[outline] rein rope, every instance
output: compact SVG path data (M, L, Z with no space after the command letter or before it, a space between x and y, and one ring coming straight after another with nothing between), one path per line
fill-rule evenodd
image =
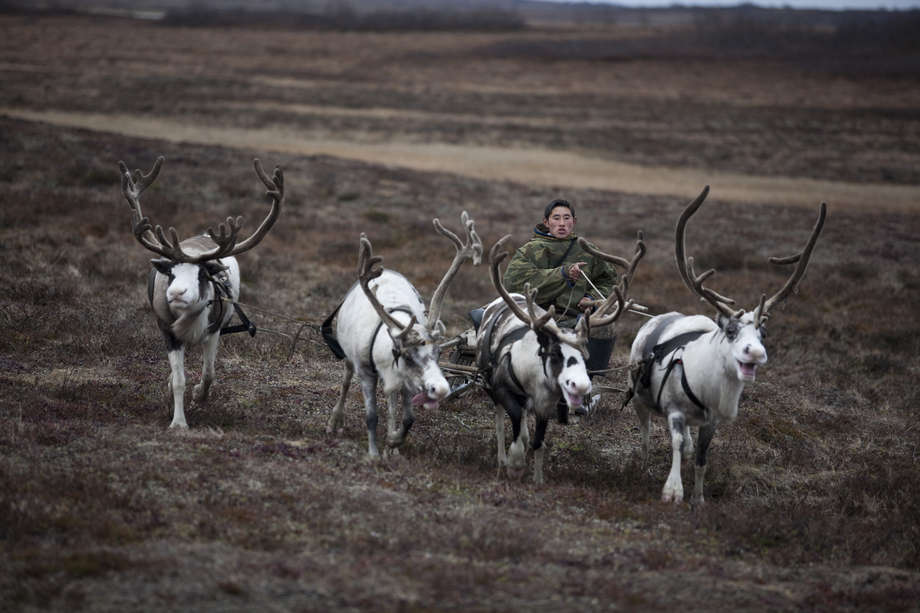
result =
M603 294L596 286L588 276L585 272L579 269L579 271L593 290L605 301L608 297ZM644 311L638 309L636 304L635 306L628 309L627 310L635 314L641 315L645 317L650 318L655 316Z
M292 335L282 331L261 327L257 327L258 331L276 335L291 339L291 346L286 361L291 359L297 342L302 334L304 328L309 328L317 332L321 331L320 325L306 319L291 317L272 309L268 309L245 303L238 301L234 301L227 296L221 295L218 301L230 303L236 308L240 306L292 323L299 324L296 334ZM233 330L236 331L248 331L253 337L256 329L250 322L249 326L244 330ZM237 309L238 316L241 312ZM243 322L245 325L248 320Z

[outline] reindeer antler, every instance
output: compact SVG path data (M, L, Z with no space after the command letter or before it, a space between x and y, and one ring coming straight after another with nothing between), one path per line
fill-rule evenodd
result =
M744 313L743 309L733 310L729 306L736 304L733 299L723 296L711 289L703 286L705 280L715 273L715 269L710 269L698 275L695 274L692 257L686 257L685 236L686 221L699 209L709 192L708 184L696 199L689 204L682 213L677 223L675 241L675 257L678 270L686 286L697 295L711 304L722 314L727 317L737 317Z
M448 238L455 245L456 253L447 271L434 292L430 301L428 312L428 328L433 330L440 318L443 300L449 285L465 260L470 259L474 265L480 264L483 250L482 242L474 227L474 221L464 210L461 214L461 223L466 233L466 243L462 242L457 235L443 226L438 218L433 219L433 224L437 232Z
M826 216L826 203L822 202L819 207L819 216L804 248L799 253L785 257L769 257L771 264L782 265L797 263L795 270L780 290L767 300L763 294L755 313L754 320L758 328L767 317L770 309L787 298L789 294L793 292L804 275L817 240L822 230Z
M275 167L272 177L267 177L258 158L254 159L255 170L260 179L269 189L267 193L273 200L272 207L268 215L253 234L241 243L237 243L237 237L243 221L242 217L228 217L225 222L219 224L217 233L211 228L206 232L217 245L214 249L195 255L191 255L183 251L175 228L171 227L166 231L158 224L155 228L143 214L140 205L139 196L158 176L164 157L159 156L150 172L145 175L139 170L134 171L133 178L124 162L119 161L119 167L122 178L122 191L132 211L132 228L136 238L145 248L176 262L196 263L237 255L250 249L258 244L277 220L284 196L283 175L280 168Z
M506 250L502 250L505 244L512 236L508 234L497 241L490 250L489 255L491 280L496 290L514 314L520 319L529 325L534 330L544 326L555 314L555 309L551 306L544 314L539 317L535 315L534 303L533 298L537 290L531 290L529 283L525 287L525 297L529 312L525 312L518 302L512 298L502 283L499 265L510 253Z
M378 300L376 294L369 286L370 281L380 276L383 271L382 267L376 269L377 265L382 263L383 257L373 255L372 246L365 233L360 234L359 251L358 278L363 291L369 302L383 322L390 328L400 331L397 337L400 338L407 334L418 321L414 314L407 325L403 325L388 312Z
M603 326L613 323L628 309L633 305L633 300L625 300L639 261L645 256L646 248L642 231L637 232L637 238L634 255L631 260L603 252L580 236L579 245L586 251L604 260L620 266L626 269L620 280L611 293L590 316L588 322L590 327ZM616 305L616 311L610 311Z
M536 331L542 329L551 333L558 341L569 345L586 355L587 349L586 345L588 333L586 321L580 321L575 331L575 339L573 340L561 330L555 320L555 307L551 306L541 314L537 313L538 307L534 300L537 290L526 283L524 289L524 296L527 307L526 313L520 305L508 292L502 283L499 265L509 254L507 250L502 250L506 242L512 237L508 234L499 239L491 248L489 254L491 279L494 287L512 312L532 329Z

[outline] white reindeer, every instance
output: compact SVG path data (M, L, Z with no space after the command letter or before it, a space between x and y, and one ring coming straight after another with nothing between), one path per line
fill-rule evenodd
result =
M268 190L272 205L268 215L252 235L241 241L236 238L244 219L228 217L225 223L220 223L217 232L209 228L207 234L180 241L174 228L170 227L167 235L159 224L155 228L142 213L139 196L158 177L164 158L159 156L149 174L136 169L132 176L124 162L119 162L123 193L132 211L132 227L135 237L141 245L162 257L151 260L153 267L148 278L148 298L166 341L171 372L167 387L172 393L174 409L170 428L188 428L183 405L185 389L184 354L186 345L203 344L203 363L201 381L194 388L193 398L197 402L205 402L214 378L214 364L221 330L231 319L233 312L224 299L237 302L240 290L240 272L235 256L256 246L274 224L279 214L284 195L282 171L276 167L271 178L266 175L258 159L254 160L255 171Z
M694 448L689 426L699 426L696 453L693 504L703 504L703 482L707 466L706 455L717 425L734 421L737 415L739 400L746 383L754 381L757 368L767 362L767 352L763 344L764 323L771 309L791 294L803 276L826 217L826 203L821 204L818 219L802 252L786 258L769 258L773 264L798 264L792 274L780 290L768 300L764 294L753 312L732 309L734 301L702 285L715 272L712 268L698 275L693 270L693 259L685 255L685 228L688 220L702 204L710 189L707 185L699 196L686 207L679 219L676 229L676 262L681 277L689 289L716 308L718 315L715 321L702 315L688 316L674 312L653 317L641 327L632 345L630 357L630 387L625 405L631 398L640 423L643 465L647 465L648 458L650 418L653 414L666 420L671 435L672 461L670 472L662 491L662 501L680 503L684 495L680 472L682 454L691 455Z
M440 320L441 308L448 286L465 260L471 259L476 266L481 262L482 244L474 228L474 222L464 210L460 218L466 232L467 243L463 243L457 235L443 227L437 218L433 220L435 229L455 244L456 253L450 267L433 294L427 311L418 291L404 276L392 270L375 267L383 258L373 255L371 243L363 233L360 239L358 274L359 280L348 292L338 311L335 334L345 358L345 371L339 397L327 426L327 433L341 432L347 391L355 371L359 375L365 404L369 459L376 460L380 455L376 440L377 415L376 390L378 379L382 380L388 407L387 445L395 450L403 444L414 421L413 405L434 410L449 392L449 386L438 365L438 341L444 329ZM402 395L402 423L397 428L396 415L400 391Z
M645 250L641 235L632 262L599 251L592 246L591 253L619 264L625 263L628 270L610 296L588 317L580 318L574 330L560 328L553 318L555 314L553 306L547 312L533 302L535 291L525 285L525 295L508 293L501 280L499 265L509 254L501 250L511 235L506 235L493 246L489 253L491 279L500 296L486 307L476 338L477 366L485 375L487 392L495 404L495 425L498 455L498 471L506 466L509 477L519 480L525 471L526 448L530 438L525 416L529 410L535 417L533 481L538 484L543 484L543 442L549 420L555 415L564 424L568 411L581 407L590 394L592 385L586 369L587 343L590 327L612 325L633 303L624 301L624 293ZM512 420L512 442L506 456L504 434L504 412ZM559 400L564 399L564 409Z

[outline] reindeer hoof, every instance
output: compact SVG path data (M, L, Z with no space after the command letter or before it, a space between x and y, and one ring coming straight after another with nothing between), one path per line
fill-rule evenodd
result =
M405 437L398 433L388 435L387 440L387 444L391 449L395 449L402 446L405 441Z
M507 466L506 470L509 478L513 480L518 480L522 479L526 471L526 466L522 465L513 465L509 463Z
M385 451L385 455L386 459L394 461L401 459L401 456L398 448L390 448Z
M679 504L683 501L683 496L681 492L677 492L665 491L662 495L662 502L669 503Z
M173 421L169 426L169 430L188 431L188 426L185 421L179 422Z
M342 418L334 414L327 423L326 429L326 433L332 435L342 435L344 432L343 422Z
M207 387L202 384L199 384L194 387L193 392L193 399L198 403L204 403L207 401L209 393L209 387Z

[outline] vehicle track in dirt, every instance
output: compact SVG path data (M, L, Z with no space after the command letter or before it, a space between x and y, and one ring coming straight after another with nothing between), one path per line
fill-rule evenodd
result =
M693 196L705 185L712 185L712 199L742 203L788 205L812 207L825 200L832 208L862 209L869 213L881 210L912 213L920 210L920 186L873 183L855 183L792 177L762 176L701 169L637 165L585 155L574 151L556 151L538 148L510 148L401 141L371 142L330 138L271 127L257 129L232 127L179 121L161 117L124 114L102 114L62 111L35 111L13 108L0 108L0 115L23 120L49 123L53 125L170 141L272 151L301 155L325 155L375 164L435 172L446 172L487 180L516 182L533 185L590 188L619 192L684 198ZM331 108L326 111L331 115L345 111ZM322 107L310 107L310 113L321 112Z

